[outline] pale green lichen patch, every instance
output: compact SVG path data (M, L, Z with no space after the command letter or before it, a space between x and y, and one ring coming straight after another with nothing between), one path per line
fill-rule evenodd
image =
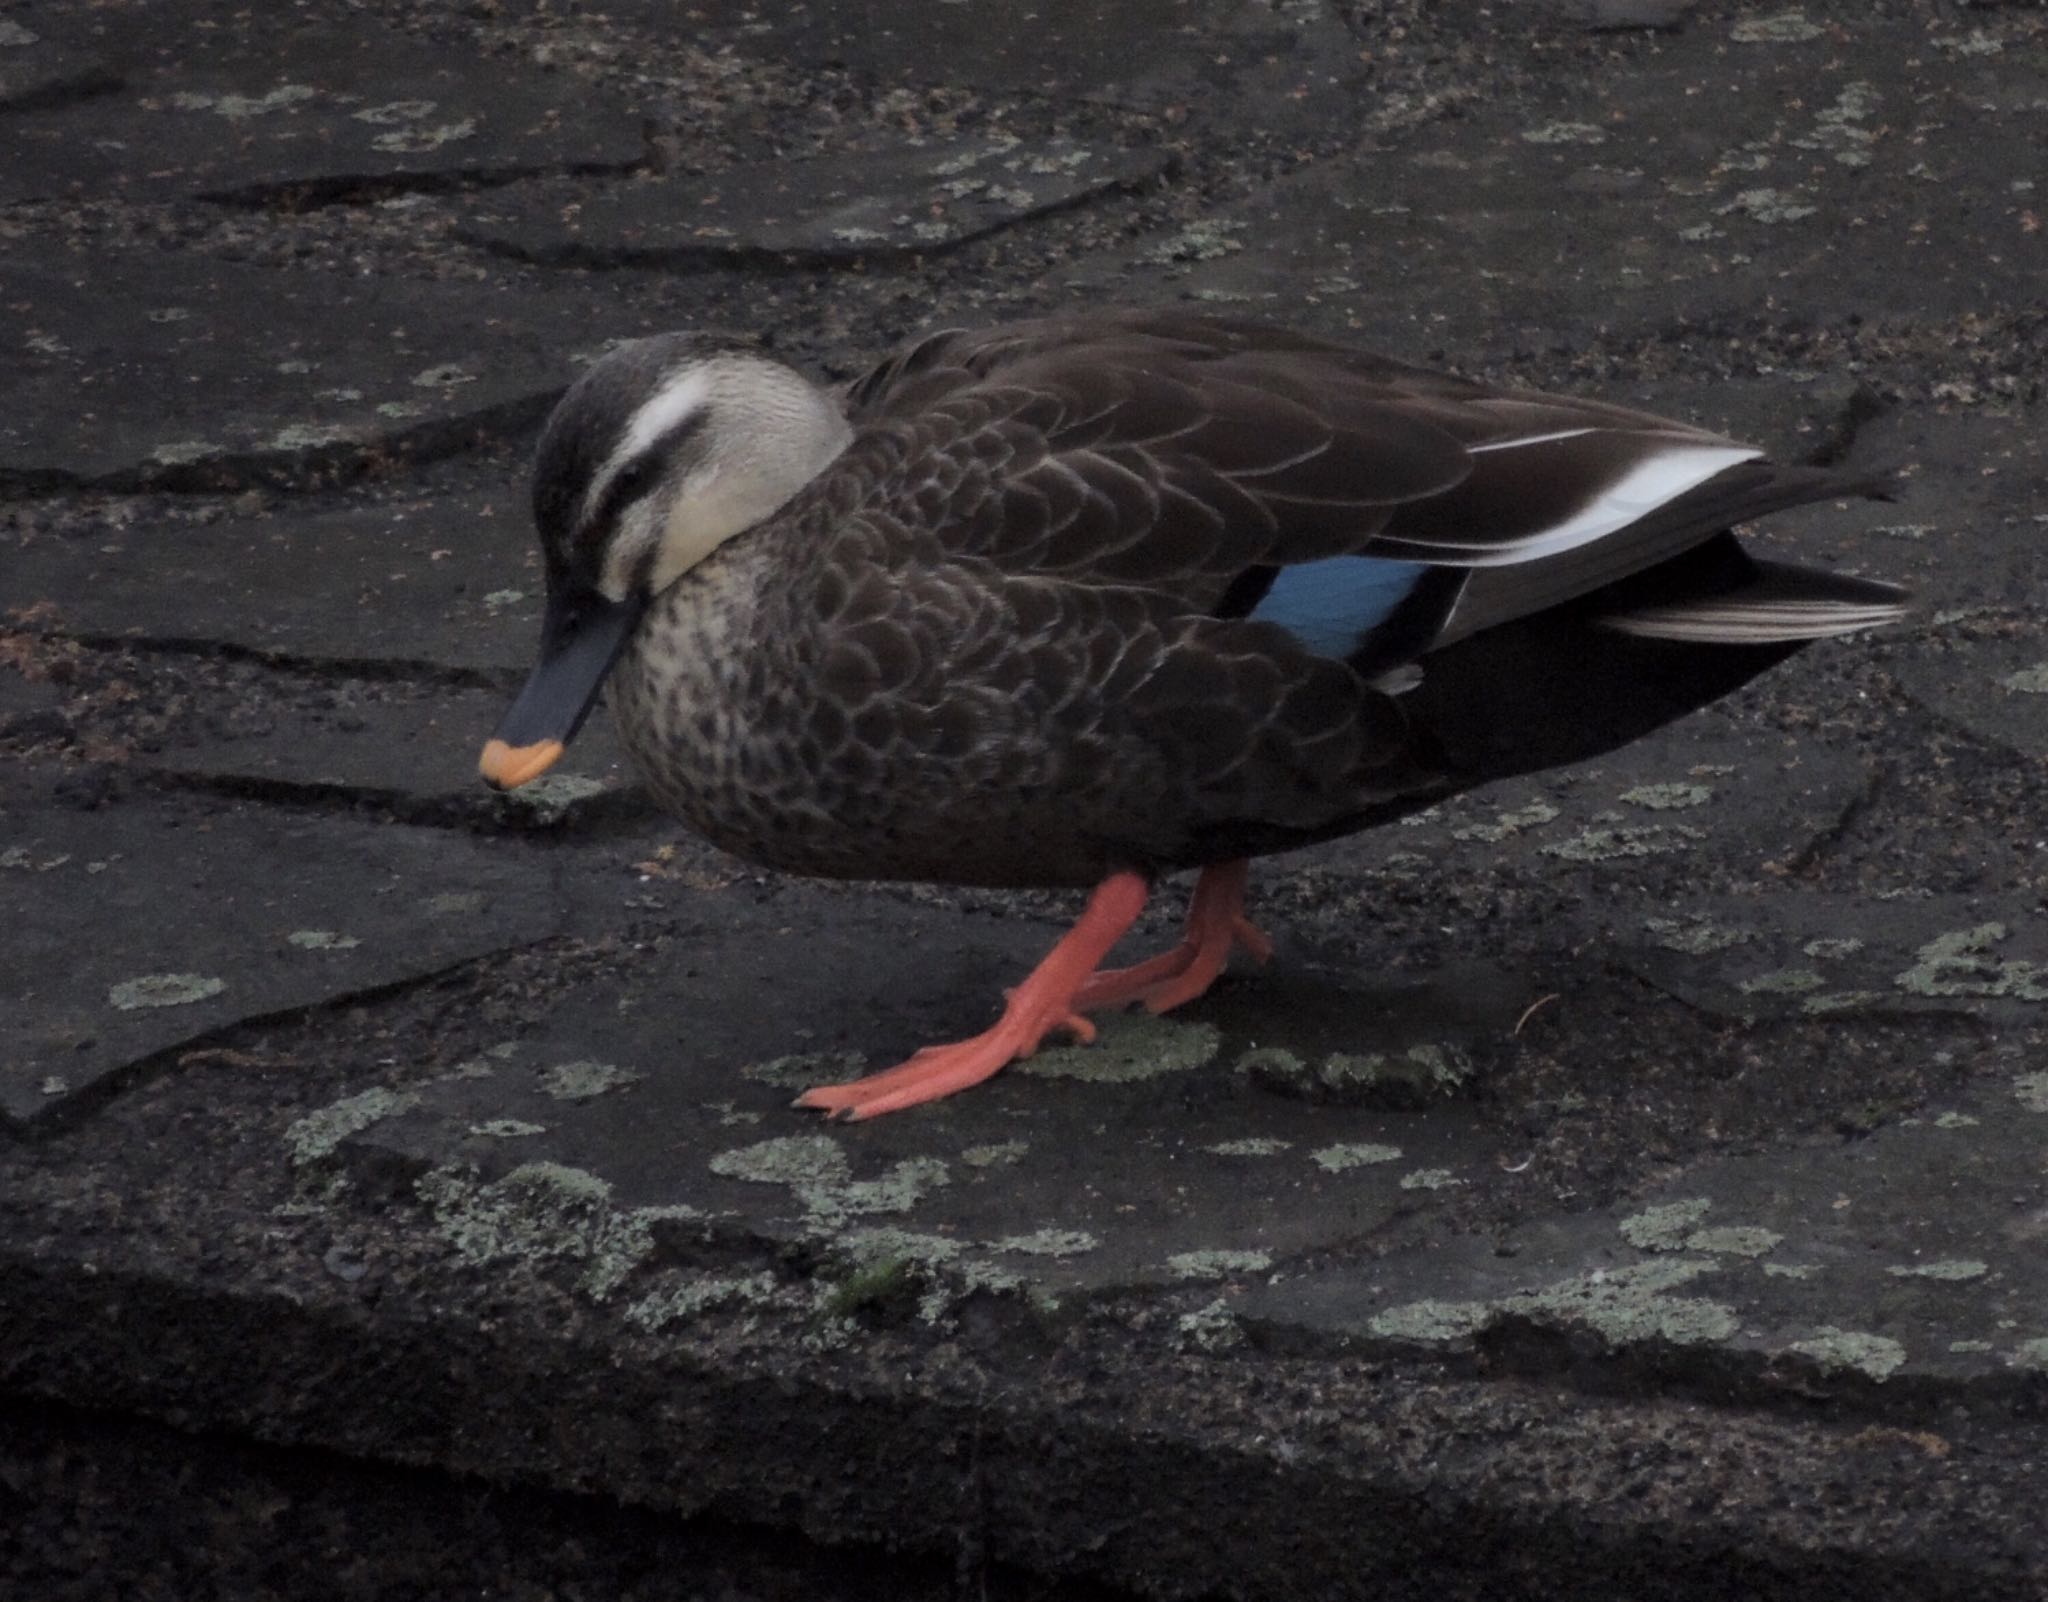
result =
M2048 695L2048 663L2043 663L2005 676L1999 682L2004 689L2017 693Z
M385 1118L406 1112L418 1105L418 1094L375 1087L339 1100L292 1123L284 1136L294 1166L302 1166L329 1157L345 1140Z
M1855 1370L1878 1382L1888 1379L1905 1361L1905 1348L1896 1340L1866 1333L1843 1330L1834 1326L1822 1326L1813 1337L1791 1344L1790 1351L1809 1357L1827 1371Z
M2048 1112L2048 1072L2035 1072L2017 1076L2013 1081L2013 1092L2025 1110L2036 1112Z
M1783 1242L1782 1234L1759 1226L1727 1225L1698 1228L1712 1204L1707 1198L1689 1198L1652 1207L1622 1220L1618 1227L1625 1240L1640 1250L1656 1252L1692 1251L1724 1256L1761 1257Z
M1745 995L1797 995L1823 988L1826 982L1823 976L1811 970L1801 969L1785 969L1771 972L1741 981L1737 987Z
M2048 1337L2039 1337L2019 1343L2010 1354L2009 1361L2013 1366L2027 1369L2048 1370Z
M1686 1238L1711 1209L1712 1203L1708 1198L1689 1198L1650 1207L1619 1222L1619 1232L1630 1245L1644 1251L1675 1251L1683 1248Z
M1980 1339L1962 1339L1950 1341L1947 1350L1953 1354L1963 1355L1989 1353L1995 1350L1994 1342Z
M1616 1344L1652 1338L1679 1344L1696 1344L1727 1339L1736 1332L1739 1323L1730 1307L1706 1299L1668 1296L1665 1292L1715 1268L1711 1262L1697 1259L1669 1259L1608 1271L1600 1271L1512 1300L1508 1305L1525 1302L1529 1310L1587 1326Z
M1464 1339L1500 1316L1516 1316L1582 1325L1616 1345L1654 1338L1678 1344L1697 1344L1728 1339L1740 1326L1731 1308L1700 1298L1670 1296L1668 1291L1714 1269L1710 1260L1669 1259L1613 1270L1598 1270L1537 1291L1519 1293L1491 1302L1422 1301L1387 1310L1369 1321L1372 1332L1385 1338L1435 1344Z
M1864 949L1865 942L1857 937L1819 938L1807 941L1801 948L1805 955L1820 960L1835 960L1847 957Z
M741 1067L740 1074L746 1079L800 1091L822 1084L836 1083L860 1077L866 1070L867 1058L859 1052L810 1052L781 1056Z
M1469 825L1452 830L1452 836L1455 840L1498 843L1524 831L1554 821L1560 814L1558 807L1545 802L1535 801L1521 808L1499 812L1494 823Z
M1292 1142L1277 1137L1263 1136L1251 1136L1217 1142L1202 1148L1213 1154L1229 1157L1271 1157L1291 1148Z
M1080 1255L1097 1249L1100 1243L1097 1237L1087 1231L1050 1228L1043 1228L1033 1232L1003 1238L990 1243L990 1249L998 1252L1064 1258Z
M1167 1258L1166 1265L1176 1278L1184 1280L1204 1280L1221 1279L1237 1274L1261 1272L1271 1267L1271 1256L1267 1251L1255 1249L1210 1249L1173 1254Z
M1729 36L1738 43L1779 43L1802 42L1822 36L1823 28L1808 18L1801 9L1791 8L1764 16L1747 18L1734 24Z
M1456 1176L1453 1170L1445 1168L1424 1168L1411 1171L1400 1178L1399 1187L1403 1190L1439 1190L1461 1185L1465 1182Z
M1355 1168L1398 1161L1402 1155L1400 1147L1372 1142L1339 1143L1318 1149L1310 1154L1311 1160L1326 1171L1334 1174Z
M1817 1016L1869 1008L1885 999L1880 993L1866 990L1848 990L1807 995L1801 1000L1800 1009L1803 1014Z
M1949 1282L1965 1281L1982 1277L1988 1273L1988 1266L1984 1261L1965 1259L1943 1259L1922 1264L1889 1266L1886 1271L1890 1276L1920 1278Z
M1939 1114L1933 1121L1937 1128L1946 1129L1960 1129L1978 1126L1982 1121L1975 1116L1953 1111Z
M716 1275L690 1278L650 1293L625 1308L624 1318L651 1334L672 1324L693 1319L710 1310L731 1305L758 1306L771 1302L779 1286L774 1274L765 1271L750 1275Z
M475 1123L468 1126L468 1134L481 1138L500 1139L520 1138L546 1133L546 1125L512 1118L502 1118Z
M425 905L429 914L438 917L470 916L482 912L488 901L482 892L462 891L438 893L427 898Z
M521 1165L495 1181L482 1183L472 1167L440 1167L421 1177L414 1189L433 1214L438 1233L463 1257L479 1266L514 1260L535 1267L560 1263L576 1268L581 1288L597 1299L605 1299L654 1253L656 1224L701 1218L696 1209L682 1205L628 1209L614 1204L610 1183L586 1170L539 1160Z
M330 424L298 423L285 426L277 431L268 443L270 449L292 452L318 449L325 446L353 441L355 436L348 427Z
M1559 121L1523 130L1520 137L1526 142L1543 145L1568 144L1599 144L1605 141L1607 133L1597 125L1583 122Z
M1665 783L1634 787L1621 793L1619 799L1625 803L1649 810L1665 811L1690 809L1707 804L1713 793L1711 786L1694 783Z
M1230 1349L1242 1343L1245 1337L1241 1325L1222 1298L1217 1298L1199 1309L1182 1315L1177 1319L1176 1330L1182 1345L1206 1352L1218 1352Z
M1685 1245L1688 1249L1718 1255L1730 1255L1754 1258L1766 1255L1782 1243L1784 1237L1781 1233L1759 1226L1728 1225L1697 1230L1686 1236Z
M188 973L160 973L144 975L110 986L107 1000L117 1009L127 1011L193 1004L220 994L227 988L226 981L217 977Z
M990 1169L1011 1166L1020 1161L1028 1152L1029 1142L1021 1139L995 1143L970 1146L960 1150L959 1159L966 1166L979 1169Z
M641 1073L612 1064L590 1060L576 1060L546 1067L538 1072L539 1086L545 1094L558 1100L574 1102L588 1101L637 1082L644 1077Z
M1126 1084L1199 1068L1214 1059L1222 1040L1217 1026L1140 1014L1108 1020L1094 1045L1056 1048L1041 1053L1017 1065L1017 1071L1036 1076L1073 1079L1099 1084Z
M780 1136L715 1155L708 1164L715 1174L746 1181L787 1186L802 1208L809 1228L833 1231L855 1216L907 1211L930 1192L951 1182L947 1164L931 1157L905 1158L877 1179L853 1181L848 1157L836 1141L825 1135Z
M1543 846L1542 853L1568 861L1590 863L1636 859L1683 850L1690 844L1706 838L1701 831L1682 825L1591 827L1568 839Z
M1739 192L1731 201L1716 209L1720 214L1743 213L1766 225L1796 221L1814 214L1817 208L1798 199L1792 192L1772 187L1761 187Z
M603 781L589 776L564 773L547 773L506 794L505 800L528 810L544 821L552 821L561 817L576 804L603 793L607 787Z
M1244 249L1243 242L1234 236L1243 231L1246 223L1236 220L1211 220L1195 223L1144 252L1144 259L1161 264L1190 263L1211 260Z
M1699 916L1682 920L1653 917L1645 920L1644 928L1655 937L1656 944L1666 949L1688 955L1708 955L1755 939L1754 931L1718 924Z
M847 1259L862 1267L899 1262L910 1262L930 1266L944 1265L959 1260L965 1249L961 1242L951 1237L925 1232L911 1231L891 1226L870 1226L847 1231L835 1244Z
M2004 923L1988 922L1971 928L1944 933L1917 950L1915 966L1895 976L1893 983L1910 993L1932 997L1997 997L2034 1002L2048 1001L2048 969L2024 960L1999 960L1992 951L2010 932Z
M1763 1269L1766 1276L1801 1280L1813 1277L1819 1271L1814 1265L1764 1264Z
M780 1184L794 1188L835 1186L847 1182L851 1169L840 1143L825 1135L780 1136L713 1156L708 1165L714 1174L759 1183Z
M1484 1327L1496 1313L1491 1305L1480 1301L1457 1302L1432 1299L1402 1305L1379 1313L1369 1321L1368 1328L1382 1338L1425 1344L1439 1344L1466 1338Z
M357 948L361 943L359 938L329 930L305 929L290 932L287 936L288 943L301 949L310 950L345 950Z
M941 1319L958 1295L980 1290L1004 1293L1021 1289L1024 1279L1011 1270L968 1257L961 1243L949 1237L888 1227L871 1227L848 1232L834 1242L839 1253L854 1266L851 1275L828 1291L823 1309L829 1316L844 1317L864 1306L887 1301L900 1291L919 1290L917 1313L927 1323ZM952 1269L950 1285L936 1275L941 1268Z
M1868 148L1878 137L1876 131L1858 125L1873 115L1880 105L1880 97L1873 85L1862 80L1846 85L1833 104L1817 113L1811 134L1795 138L1792 143L1801 148L1827 150L1840 165L1859 167L1868 166L1872 159Z
M229 120L240 120L262 115L316 98L316 91L308 86L286 83L260 96L226 94L217 96L195 91L179 91L170 96L170 105L181 111L211 111Z
M1313 1067L1295 1052L1279 1047L1254 1048L1238 1058L1236 1068L1258 1085L1284 1095L1309 1099L1416 1108L1455 1093L1470 1075L1470 1060L1456 1047L1425 1042L1396 1053L1331 1052Z

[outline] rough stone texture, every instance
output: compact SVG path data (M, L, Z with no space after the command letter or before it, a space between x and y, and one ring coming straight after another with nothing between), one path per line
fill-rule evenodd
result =
M417 284L397 293L388 281L275 271L201 257L53 250L0 267L0 343L18 352L0 395L0 487L22 494L83 483L117 490L149 485L220 488L264 478L360 471L390 456L439 456L529 428L538 420L607 319L601 309L557 292L480 294L475 285ZM557 336L551 347L533 338L537 327Z
M1028 147L1007 139L909 145L799 162L763 163L703 176L648 178L605 187L555 180L510 186L482 204L469 238L519 258L544 262L678 267L848 264L876 258L933 256L1034 218L1043 218L1164 175L1172 163L1162 150L1118 152L1065 143Z
M490 855L468 842L320 817L267 816L259 809L177 804L82 811L44 785L11 781L4 809L8 844L0 858L19 935L11 951L10 1047L0 1074L0 1118L18 1124L63 1111L177 1047L196 1047L240 1024L420 981L507 946L552 934L561 919L547 883L504 884Z
M77 6L0 4L0 235L0 964L12 975L0 1051L0 1574L35 1596L790 1595L2001 1598L2045 1592L2048 928L2040 769L2048 754L2040 176L2048 18L2030 6L1771 4L932 6L654 6ZM1897 482L1896 503L1819 505L1769 522L1769 549L1913 583L1923 607L1896 631L1815 648L1722 705L1585 768L1506 783L1377 833L1260 866L1254 886L1278 956L1170 1021L1121 1020L952 1102L864 1127L823 1126L786 1106L795 1089L979 1027L1073 909L1063 898L793 883L758 874L646 811L599 717L536 804L474 787L474 750L525 667L540 589L524 526L523 449L552 394L604 340L669 325L753 329L835 378L913 329L1117 298L1267 315L1488 374L1642 403ZM1174 938L1170 890L1130 944Z
M56 43L49 64L29 54L30 79L9 95L20 112L9 125L10 158L0 179L0 201L143 199L188 196L242 203L282 197L297 203L418 186L445 187L542 171L619 171L646 157L640 118L608 98L564 95L560 75L532 62L479 62L472 46L415 38L301 5L247 10L208 0L126 0L92 7L23 6L17 29L44 29L122 64L106 96L76 104L76 84L97 82Z

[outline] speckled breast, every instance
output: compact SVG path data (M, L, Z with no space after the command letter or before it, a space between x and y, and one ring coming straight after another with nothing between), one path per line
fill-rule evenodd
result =
M854 703L834 692L814 609L806 604L802 561L777 560L775 542L750 536L723 549L656 599L614 673L614 709L626 747L660 804L716 845L765 866L810 875L1015 886L1092 884L1122 854L1105 845L1103 806L1117 810L1101 763L1093 764L1096 783L1077 785L1058 733L1026 714L1011 691L951 679L942 642L925 640L928 680L901 695Z

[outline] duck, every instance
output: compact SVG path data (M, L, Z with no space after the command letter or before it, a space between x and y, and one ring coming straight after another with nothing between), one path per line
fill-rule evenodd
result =
M532 781L559 759L607 685L623 746L656 800L719 848L800 876L1088 891L1084 910L983 1031L862 1078L807 1089L795 1105L858 1120L934 1101L985 1080L1056 1034L1092 1041L1095 1014L1136 1005L1161 1013L1205 995L1238 950L1263 964L1272 944L1246 913L1250 862L1394 821L1476 786L1600 756L1723 696L1813 642L1894 623L1909 605L1898 586L1754 555L1735 528L1805 502L1888 495L1885 483L1768 459L1761 450L1687 423L1592 399L1489 385L1281 327L1138 308L932 331L833 389L740 337L680 331L626 341L594 361L564 393L538 438L531 494L547 590L537 662L481 753L481 777L502 790ZM1179 942L1130 966L1105 965L1162 878L1196 871Z

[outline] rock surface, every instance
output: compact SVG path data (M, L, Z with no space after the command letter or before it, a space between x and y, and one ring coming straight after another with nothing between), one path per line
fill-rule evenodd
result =
M20 0L0 7L0 348L0 963L11 976L0 1078L0 1419L0 1573L35 1596L525 1594L798 1596L2039 1597L2048 1587L2040 1424L2048 1412L2048 813L2048 457L2039 299L2047 17L2027 6L1578 3L1486 8L1205 0L924 7L609 4L246 8ZM605 342L672 325L751 330L833 378L920 328L1117 300L1266 316L1485 375L1653 405L1805 458L1894 476L1897 502L1802 508L1760 536L1785 555L1910 582L1923 605L1899 630L1817 647L1720 706L1596 764L1511 783L1257 871L1257 910L1279 954L1169 1021L1126 1019L937 1107L859 1127L823 1126L786 1105L795 1090L975 1028L1073 911L1063 898L780 881L719 854L646 806L601 717L531 799L478 789L474 751L528 661L542 587L525 523L524 454L552 397ZM1174 937L1168 893L1131 943Z

